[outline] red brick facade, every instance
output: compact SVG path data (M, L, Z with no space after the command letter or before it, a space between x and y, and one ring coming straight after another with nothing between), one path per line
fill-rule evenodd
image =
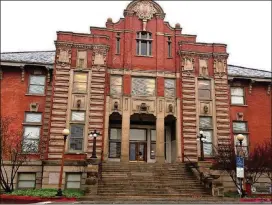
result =
M49 76L45 65L41 63L23 63L24 69L23 73L17 64L12 65L12 61L1 60L2 73L1 86L1 116L17 116L13 124L14 128L21 129L23 125L25 112L29 111L30 103L38 103L38 112L43 113L42 129L40 135L48 143L42 152L49 152L42 157L50 159L59 159L63 144L60 131L69 125L67 116L73 102L71 91L71 70L75 72L80 70L77 56L79 51L86 51L86 66L83 70L90 73L91 78L95 82L89 82L90 92L94 93L85 96L88 105L86 105L88 132L97 128L103 135L98 141L99 155L104 148L105 139L106 107L106 99L110 94L110 75L116 71L122 74L123 83L122 88L122 96L131 96L132 89L131 84L133 72L142 72L143 76L147 73L154 73L156 80L156 97L165 97L165 80L170 76L176 80L176 93L175 100L179 99L180 105L175 105L175 109L180 112L180 134L181 142L180 153L176 155L182 157L176 160L184 160L184 155L197 161L197 152L198 148L196 140L199 130L198 122L200 105L202 101L198 101L197 92L197 84L199 79L210 79L213 84L213 98L203 103L210 103L214 125L217 134L215 138L217 144L233 137L232 122L237 120L237 112L243 113L243 121L247 121L250 149L266 138L271 138L271 78L253 77L254 83L250 92L250 84L246 76L237 76L228 74L227 63L227 46L223 44L205 43L198 43L194 35L183 34L179 24L174 28L164 21L164 14L162 9L156 2L150 1L156 11L146 22L146 30L152 34L152 54L148 56L137 55L137 32L145 30L144 23L133 9L139 1L133 1L124 12L125 17L114 23L108 18L105 28L90 27L91 34L83 34L68 32L57 32L56 47L56 54L53 69L53 78L47 83ZM45 91L43 96L28 95L29 75L33 70L41 67L42 73L46 76ZM229 86L236 85L245 87L245 105L239 106L231 105ZM202 68L200 64L202 58L206 63L207 75L203 74ZM87 152L89 156L92 149L92 140L87 139ZM116 38L120 38L120 53L116 54ZM67 51L66 58L67 62L59 60L62 51ZM168 50L168 41L171 41L171 56ZM97 97L98 101L93 101L92 96ZM228 82L228 75L232 80ZM73 159L73 154L68 156ZM51 94L51 84L53 89Z

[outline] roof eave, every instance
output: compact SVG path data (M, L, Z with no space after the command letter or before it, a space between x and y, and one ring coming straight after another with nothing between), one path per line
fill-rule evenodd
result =
M229 75L228 78L228 80L239 79L250 80L258 82L270 82L270 83L272 82L272 78L267 78L253 77L237 76L233 75L235 76Z
M28 65L37 66L43 66L50 69L53 69L53 64L42 63L36 62L35 63L33 62L16 61L2 61L4 60L0 61L0 65L7 66L24 66Z

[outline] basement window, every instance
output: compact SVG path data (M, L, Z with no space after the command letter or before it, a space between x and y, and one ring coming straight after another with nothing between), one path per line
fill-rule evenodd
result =
M18 189L35 189L36 185L36 173L18 173Z
M81 173L66 173L66 188L69 189L80 189L81 185Z

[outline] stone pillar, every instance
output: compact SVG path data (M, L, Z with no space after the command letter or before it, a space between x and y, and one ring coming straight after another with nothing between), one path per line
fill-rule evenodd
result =
M107 160L108 158L109 142L109 138L108 134L109 132L109 124L110 108L110 98L108 95L106 98L106 107L105 118L104 123L105 121L104 128L104 149L103 151L104 155L103 153L104 157L103 160Z
M156 162L159 163L163 163L165 162L164 149L164 138L165 130L164 121L164 117L163 113L159 113L157 116L156 125L156 135L157 133L156 142Z
M176 112L177 110L176 126L176 160L177 162L181 162L182 161L181 146L182 145L181 138L181 116L180 103L181 105L180 99L177 99L177 107Z
M129 145L130 127L130 100L128 97L124 97L123 100L123 105L122 122L122 130L121 147L121 161L124 162L128 162L129 160Z

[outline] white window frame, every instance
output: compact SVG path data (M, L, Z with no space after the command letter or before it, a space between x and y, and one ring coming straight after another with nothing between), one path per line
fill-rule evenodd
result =
M45 93L46 80L46 76L44 75L30 75L29 78L28 93L28 94L35 95L44 95ZM31 83L31 79L34 77L42 77L44 80L44 84L37 84ZM31 92L31 86L38 86L43 87L43 91L39 93Z
M65 187L67 189L80 189L81 187L82 173L77 173L73 172L75 173L71 172L67 172L66 174ZM79 175L80 176L80 180L79 181L75 181L71 180L73 181L68 181L69 175ZM70 182L74 184L75 183L79 183L79 188L68 188L68 183L70 183Z
M17 179L17 189L35 189L36 187L36 173L34 172L18 172ZM26 187L21 187L19 186L20 182L24 182L25 181L29 181L27 182L31 181L29 182L34 182L34 188L33 186L32 188ZM22 175L26 174L24 175L29 175L31 174L35 176L34 179L34 181L32 180L20 180L20 176Z
M138 56L152 56L152 41L153 41L152 37L152 33L151 32L143 31L139 31L141 32L137 32L136 43L136 52ZM146 55L141 53L143 52L141 50L142 43L146 43L147 45ZM145 34L148 36L145 38L143 38L142 35Z
M245 92L244 87L231 87L230 89L231 101L231 105L245 105ZM234 90L235 89L241 89L243 94L241 95L243 96L238 95L234 95L232 94L232 90ZM233 98L231 97L238 97L243 98L243 102L241 103L235 103L233 102Z

